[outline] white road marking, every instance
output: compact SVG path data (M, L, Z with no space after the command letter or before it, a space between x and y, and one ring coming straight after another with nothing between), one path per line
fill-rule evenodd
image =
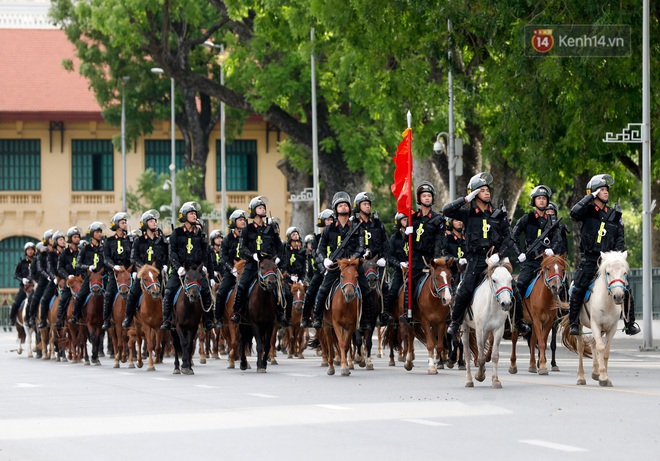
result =
M588 451L587 449L561 444L540 440L531 439L529 440L520 440L520 442L528 444L552 449L565 452L584 452Z
M150 379L161 381L171 381L174 379L170 378L156 377Z
M430 426L451 426L451 424L434 421L419 419L404 419L401 421Z
M284 373L285 375L295 377L315 377L319 375L314 374L310 374L294 373Z
M246 395L250 395L255 397L266 398L279 398L279 396L272 395L268 394L258 393L249 393Z
M206 389L217 389L220 387L215 386L199 384L200 385L193 385L196 387Z
M119 371L121 372L116 372L116 374L128 376L136 376L136 373L127 372L123 372Z
M374 421L399 421L403 419L421 420L426 419L449 419L477 416L507 415L513 413L508 409L488 404L475 405L455 402L382 403L371 404L329 405L308 405L249 407L191 413L171 413L103 415L97 417L85 416L16 418L0 419L0 441L11 440L31 440L62 437L69 438L121 435L153 434L177 431L198 431L201 426L206 431L229 430L271 427L289 427L328 424L369 422ZM321 411L319 407L331 409L349 409L354 411ZM33 427L34 431L26 431L25 427Z
M16 382L15 387L24 388L34 388L41 387L42 385L26 383L17 383Z

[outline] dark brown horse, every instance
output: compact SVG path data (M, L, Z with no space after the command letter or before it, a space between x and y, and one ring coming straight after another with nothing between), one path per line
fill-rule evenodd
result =
M302 311L305 297L306 287L303 283L296 282L291 285L291 292L293 296L291 315L291 325L286 328L286 340L288 351L288 358L296 357L303 359L304 357L303 352L306 347L305 333L305 329L301 328L300 324L302 317Z
M80 362L86 354L86 344L87 338L85 330L85 325L79 324L72 324L67 321L65 323L65 337L60 340L60 344L67 347L69 351L68 358L74 362ZM73 295L70 300L69 305L65 307L65 319L67 320L71 318L74 309L75 297L78 293L83 283L83 279L80 275L67 278L66 284L70 288Z
M142 296L135 318L135 323L137 343L137 350L142 351L142 339L144 338L147 344L148 364L147 371L155 371L155 367L154 363L159 361L162 348L162 330L159 329L163 319L161 283L159 278L160 272L156 267L149 265L145 265L138 271L137 278L141 286ZM141 353L138 353L138 367L142 368L142 358Z
M118 289L118 294L113 302L112 317L112 325L109 330L109 334L114 348L114 368L119 368L119 361L126 363L127 355L128 333L121 328L121 322L125 316L127 299L133 280L131 276L132 266L126 269L121 266L119 270L114 270L114 274Z
M359 259L341 259L337 261L340 271L339 286L332 296L330 303L330 309L324 312L324 325L331 325L333 334L328 331L324 332L328 354L328 375L332 375L336 372L333 364L335 336L337 340L337 347L341 360L341 376L350 376L350 352L351 340L358 325L361 306L361 302L358 292L358 269Z
M523 299L523 303L525 320L532 324L532 333L529 343L530 353L529 372L544 375L548 375L546 352L548 336L558 318L559 304L559 295L563 287L567 266L566 255L543 255L538 279L534 285L529 296ZM517 332L512 332L512 348L509 372L513 374L517 373L516 358L516 345L518 336ZM536 362L536 347L539 351L538 370ZM520 294L524 296L525 292Z
M376 262L378 257L370 259L365 259L363 263L365 274L370 290L369 296L371 297L372 307L371 317L366 321L370 325L376 325L376 320L381 311L383 296L382 297L381 276L380 269ZM364 330L361 335L356 333L355 337L356 349L356 363L368 370L374 369L371 357L371 353L373 345L373 330ZM365 315L363 310L362 315Z
M103 346L103 338L104 332L101 327L103 323L103 278L104 268L96 272L89 270L90 297L83 306L83 321L86 325L86 334L92 346L91 364L97 365L101 364L98 358L99 351ZM85 344L85 364L89 366L89 358L87 352L86 342Z
M48 312L48 316L47 327L40 329L41 337L41 343L43 351L42 360L60 360L59 353L59 339L58 330L55 326L57 318L57 307L59 303L60 296L60 292L63 288L65 284L64 279L58 277L56 278L57 290L55 296L52 300Z
M226 301L223 320L223 327L221 333L227 344L227 349L228 369L235 369L235 360L240 360L240 334L238 325L230 321L235 300L235 287ZM245 266L245 260L240 260L235 262L234 267L236 270L236 279L239 280ZM216 303L225 303L225 300L221 300L216 297Z
M175 351L174 374L194 374L192 367L192 356L194 352L194 343L202 314L201 287L201 282L204 276L202 272L203 264L194 267L184 266L186 273L182 280L182 288L176 297L173 309L174 324L177 334L172 335ZM178 357L181 356L181 365Z
M244 370L248 368L246 352L251 346L253 336L256 340L257 356L257 373L265 373L270 350L270 343L276 319L276 296L282 296L277 294L280 289L280 278L278 268L274 258L265 256L260 258L257 280L249 293L247 303L247 314L246 323L241 323L240 327L241 343L240 351L241 357L240 369Z

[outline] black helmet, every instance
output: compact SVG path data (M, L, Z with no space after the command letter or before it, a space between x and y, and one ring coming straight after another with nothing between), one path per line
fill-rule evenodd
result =
M427 193L425 192L431 193L433 198L431 204L432 206L435 202L436 192L434 186L428 181L422 181L418 186L416 190L416 194L417 204L421 205L420 197L422 193Z
M99 221L95 221L89 225L88 228L87 235L91 235L95 231L99 230L103 231L106 227L105 224Z
M157 210L153 209L151 209L143 213L140 219L139 227L141 231L146 231L148 221L153 220L158 220L160 216L160 214Z
M324 209L323 211L319 213L317 220L317 227L325 227L325 219L331 218L334 219L334 214L333 210L329 209Z
M314 235L312 234L307 234L304 239L304 243L306 244L311 243L314 241Z
M371 204L373 201L373 194L369 192L359 192L355 197L353 203L353 212L356 214L360 213L360 204L363 202L367 201Z
M398 212L395 214L394 221L396 230L397 229L401 228L401 221L402 219L407 217L405 214Z
M36 247L34 243L32 242L26 242L24 246L24 253L26 253L29 248L31 248L36 251Z
M558 213L558 209L556 204L553 202L549 201L547 206L546 209L547 210L553 210L555 213L556 214Z
M42 242L44 245L48 245L49 244L51 239L54 232L54 230L53 229L49 229L43 233Z
M247 216L245 211L240 209L237 209L232 212L230 216L229 215L228 225L230 229L234 229L236 226L236 221L241 218L245 219L247 222Z
M179 212L178 221L182 223L186 222L186 217L188 212L195 212L198 216L201 210L201 206L198 202L190 201L184 203L180 208Z
M601 187L609 187L615 183L614 179L611 175L607 174L600 174L592 177L587 184L586 189L586 193L589 194Z
M250 218L254 218L256 215L256 211L255 211L258 206L262 206L266 207L268 203L268 199L266 197L262 196L257 196L250 201L248 209L248 213Z
M549 202L552 196L552 191L548 186L542 185L537 185L532 191L530 195L531 199L530 206L535 207L535 197L545 196Z
M217 238L223 238L223 235L221 231L217 229L214 229L210 234L209 239L210 243L214 243L212 242Z
M332 200L332 207L336 215L337 213L337 206L341 203L345 203L349 205L349 210L350 210L351 202L350 196L347 192L343 191L338 191L340 192L335 193ZM349 212L350 215L350 211Z
M295 232L297 232L300 238L301 233L299 228L292 226L293 227L289 227L286 231L286 235L287 239L290 239L292 234Z
M83 231L79 227L75 226L72 227L71 227L67 230L66 239L67 243L72 243L72 237L75 235L81 236Z
M127 214L129 213L122 212L118 212L113 216L111 221L110 224L110 229L115 232L118 228L119 221L123 220L127 220L131 217Z
M52 238L53 242L57 245L57 241L60 237L65 239L65 235L63 232L63 231L58 230L54 232Z
M486 172L482 172L473 176L470 180L467 186L467 193L469 194L478 189L484 186L488 186L490 188L493 182L493 178L491 174Z

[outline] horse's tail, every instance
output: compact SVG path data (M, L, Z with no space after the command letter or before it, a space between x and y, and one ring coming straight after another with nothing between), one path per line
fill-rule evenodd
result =
M252 352L253 334L251 326L242 324L239 325L240 337L240 348L245 351L245 356L251 356Z
M426 335L423 330L420 323L416 323L414 325L413 323L413 328L414 334L417 340L418 340L425 346L427 346L426 337Z
M569 320L568 316L564 316L560 324L562 331L562 344L570 351L574 353L578 353L577 346L577 336L571 335L569 333ZM593 357L592 356L592 350L590 341L584 341L584 350L583 355L589 358Z

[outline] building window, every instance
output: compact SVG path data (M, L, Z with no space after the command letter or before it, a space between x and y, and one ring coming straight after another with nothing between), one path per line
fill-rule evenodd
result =
M112 191L114 186L113 181L113 157L114 149L111 140L73 140L72 147L72 191Z
M235 140L226 144L226 170L227 184L226 189L229 191L254 191L258 189L257 178L257 140ZM216 175L218 192L222 189L221 158L221 141L216 141L217 160Z
M155 172L157 176L164 173L170 175L169 166L171 162L171 140L145 140L145 169L151 169ZM183 158L185 150L185 142L182 140L175 140L175 149L176 171L183 170Z
M41 155L40 140L36 139L24 140L18 140L6 139L0 141L0 190L7 191L37 191L41 189L40 178L40 159Z
M31 241L36 244L36 240L30 237L10 237L0 241L0 267L4 268L4 270L0 271L0 288L18 288L18 281L14 279L14 273L16 265L24 255L23 247L26 242Z

